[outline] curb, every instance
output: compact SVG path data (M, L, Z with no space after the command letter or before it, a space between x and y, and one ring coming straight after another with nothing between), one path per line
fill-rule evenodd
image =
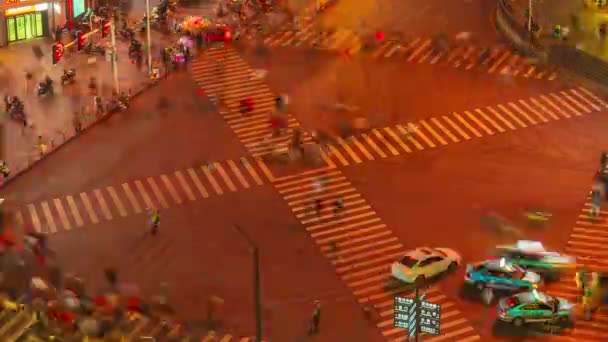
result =
M34 161L27 166L16 173L5 179L0 185L0 189L4 188L14 180L20 176L31 170L33 167L53 154L64 146L70 143L89 131L96 126L103 122L104 122L114 115L123 113L121 111L113 113L107 113L100 118L91 123L79 133L73 135L62 143L56 146L48 152L43 154ZM131 95L130 100L132 100L136 98L145 92L158 84L160 80L157 81L149 82L142 87Z

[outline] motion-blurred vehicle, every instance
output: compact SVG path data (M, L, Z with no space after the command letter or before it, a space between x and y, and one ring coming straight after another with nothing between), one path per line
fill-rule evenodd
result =
M73 83L75 80L76 74L76 70L73 68L65 70L64 69L63 73L61 77L61 81L62 85L65 85L67 83Z
M518 327L520 327L527 323L552 321L556 318L562 322L566 322L571 321L574 308L573 304L563 298L549 296L535 290L528 292L520 293L500 300L497 309L497 318L502 321L508 322ZM557 304L557 310L554 314L554 305Z
M541 277L536 273L528 271L523 268L504 258L480 262L475 264L469 264L466 266L465 283L472 285L480 291L486 288L511 291L525 291L538 288L541 282Z
M497 246L496 249L498 256L506 258L515 264L521 266L526 269L540 274L546 280L557 280L561 272L566 269L571 269L576 267L576 258L564 255L557 252L550 252L545 249L542 243L538 241L521 240L512 245L507 245Z
M47 95L52 96L54 93L53 85L53 81L49 78L47 77L44 81L39 83L37 87L37 95L40 96Z
M393 263L391 267L392 276L397 279L406 283L414 283L418 285L422 285L428 279L436 276L447 271L451 272L455 270L461 261L460 255L452 249L446 248L435 248L421 247L407 252L400 260Z

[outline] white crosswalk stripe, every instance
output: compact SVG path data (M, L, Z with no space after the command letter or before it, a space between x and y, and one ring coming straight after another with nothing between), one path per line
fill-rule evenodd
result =
M260 172L268 175L268 180L272 180L272 174L261 160L243 157L236 161L231 160L214 162L200 168L190 168L173 172L172 178L169 173L123 183L118 186L109 186L81 193L76 197L69 195L62 198L55 198L51 201L27 204L19 211L23 220L22 224L30 225L36 231L50 234L71 230L75 227L81 227L87 224L99 224L102 218L107 221L142 213L144 208L157 208L161 207L166 209L184 204L184 196L190 201L211 198L207 188L212 187L215 194L220 195L227 191L234 192L253 188L267 183L260 176ZM214 173L219 175L220 181Z
M457 113L418 121L396 126L373 130L370 135L363 134L344 141L340 140L336 143L328 145L329 152L328 157L330 161L340 166L348 166L381 158L385 158L389 155L396 156L404 153L409 154L415 150L421 151L460 142L461 139L470 140L474 137L481 138L560 120L564 118L570 118L585 115L605 108L599 98L586 89L583 90L576 88L530 98L517 100L491 106L462 111L462 114ZM564 105L565 101L573 105L568 106ZM559 117L554 112L560 113Z
M405 248L373 209L338 169L311 171L277 180L273 184L324 255L335 268L338 275L353 293L359 304L373 311L378 318L376 323L382 334L392 341L406 341L407 330L393 328L393 297L398 296L413 297L413 289L394 281L394 286L386 285L392 282L389 269L390 263L403 255ZM432 287L426 291L427 300L442 305L441 337L423 336L424 340L436 340L474 341L480 338L456 305L436 288ZM341 209L334 204L341 199L344 205ZM385 140L389 137L384 136L377 141ZM366 139L359 141L362 145ZM354 143L349 147L354 148Z
M557 76L557 67L550 65L530 65L527 58L515 54L515 52L507 47L488 48L493 52L491 59L483 61L480 57L484 47L459 43L449 50L438 52L434 51L432 39L425 37L414 37L394 39L387 39L381 42L366 43L369 38L362 36L354 31L343 28L337 28L334 32L318 33L314 30L318 30L313 23L306 23L296 32L288 25L263 39L262 44L268 47L280 47L315 48L323 50L340 52L347 51L351 54L362 53L368 53L373 59L400 59L412 63L426 63L438 65L449 65L455 68L467 70L478 69L491 74L523 77L536 80L555 80ZM320 44L315 44L321 34L324 38ZM250 42L257 44L254 40Z

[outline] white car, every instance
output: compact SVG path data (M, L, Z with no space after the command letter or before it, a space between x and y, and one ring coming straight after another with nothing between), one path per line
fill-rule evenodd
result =
M406 283L414 283L421 286L426 280L447 271L454 271L461 261L460 255L453 250L448 248L437 248L421 247L406 253L402 259L393 263L391 267L392 276L397 279Z

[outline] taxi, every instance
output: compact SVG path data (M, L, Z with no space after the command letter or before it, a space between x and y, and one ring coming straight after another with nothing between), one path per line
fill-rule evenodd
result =
M501 258L467 265L464 280L466 284L472 285L478 290L482 290L488 288L499 290L517 291L526 290L530 290L538 288L541 282L541 277L536 273L528 271L523 268L504 258Z
M497 318L502 321L508 322L518 327L520 327L527 323L556 321L570 321L573 313L574 305L564 298L549 296L543 293L534 290L530 292L520 293L500 300L497 309Z

